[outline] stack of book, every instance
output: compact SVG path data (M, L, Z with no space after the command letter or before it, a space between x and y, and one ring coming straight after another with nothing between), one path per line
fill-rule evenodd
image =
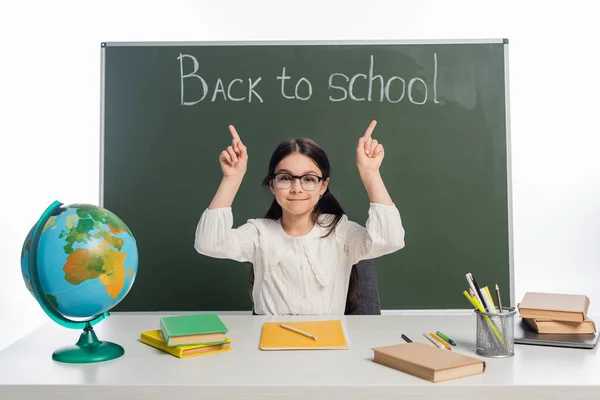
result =
M587 314L590 302L589 298L584 295L532 292L527 292L518 306L519 311L521 318L529 324L537 333L568 334L594 334L596 330L594 321L588 318Z
M188 315L167 316L160 319L159 329L142 332L140 336L141 342L175 356L180 358L184 358L201 355L223 352L231 350L231 340L226 337L228 330L217 314L192 314Z

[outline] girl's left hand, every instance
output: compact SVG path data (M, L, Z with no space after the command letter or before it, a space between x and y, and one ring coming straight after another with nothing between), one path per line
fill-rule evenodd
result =
M359 139L356 151L356 161L359 172L377 172L381 166L384 156L384 150L382 145L375 139L371 137L373 131L377 123L374 119L365 132L363 136Z

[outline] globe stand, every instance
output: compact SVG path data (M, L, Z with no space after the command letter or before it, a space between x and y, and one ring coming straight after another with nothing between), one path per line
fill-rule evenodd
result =
M52 359L59 362L68 363L90 363L107 361L121 357L124 353L124 348L115 343L107 341L99 341L90 323L88 322L77 343L73 346L68 346L57 349L52 355Z

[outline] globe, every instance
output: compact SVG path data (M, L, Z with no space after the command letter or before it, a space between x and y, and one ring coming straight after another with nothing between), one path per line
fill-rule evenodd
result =
M138 267L138 253L135 239L127 225L112 212L104 208L88 204L73 204L65 206L56 200L45 211L29 232L22 246L21 268L25 286L52 320L66 328L84 329L76 345L57 349L52 355L53 360L70 363L84 363L105 361L124 355L124 349L116 343L98 340L92 326L110 316L109 311L122 301L133 285Z

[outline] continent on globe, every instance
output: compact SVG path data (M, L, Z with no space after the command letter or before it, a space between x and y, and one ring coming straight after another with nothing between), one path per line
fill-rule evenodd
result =
M106 291L111 297L116 298L123 288L126 274L124 262L125 262L126 252L117 252L111 249L106 244L102 243L92 250L84 249L80 248L73 251L67 258L67 262L63 269L65 273L65 279L72 284L77 285L89 279L99 279L104 286Z
M116 298L124 287L126 273L125 264L126 252L120 252L123 245L123 239L115 236L129 229L119 220L113 218L101 208L85 206L81 206L76 209L76 214L68 217L65 226L68 230L64 230L59 234L59 238L65 239L66 244L64 248L67 258L66 263L63 268L66 280L73 285L78 285L89 279L99 279L109 296ZM73 248L75 243L94 244L91 248ZM107 225L109 231L103 230L101 224Z

